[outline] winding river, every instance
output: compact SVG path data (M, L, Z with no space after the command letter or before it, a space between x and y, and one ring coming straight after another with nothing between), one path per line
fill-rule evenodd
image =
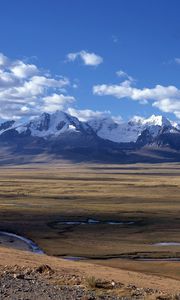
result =
M1 244L6 247L28 251L38 254L44 254L44 252L36 243L29 239L25 237L12 233L4 231L0 231L0 244ZM125 225L130 225L134 224L134 222L110 221L102 222L97 220L91 219L89 219L85 221L62 221L58 222L58 224L67 225L74 225L93 224L102 223L106 224L115 225L122 225L127 224ZM141 257L143 258L138 258L134 260L140 261L144 261L148 262L155 261L167 261L176 262L180 261L180 258L175 257L165 258L145 258ZM160 247L175 246L180 246L180 242L160 242L158 243L152 244L152 246ZM78 261L81 260L87 260L90 258L86 257L85 257L63 256L61 258L68 260ZM123 258L121 257L115 257L118 258ZM108 258L111 259L113 258Z
M2 231L0 231L0 244L1 244L5 246L17 249L26 250L30 251L37 254L44 254L43 250L38 247L38 245L31 240L13 233Z

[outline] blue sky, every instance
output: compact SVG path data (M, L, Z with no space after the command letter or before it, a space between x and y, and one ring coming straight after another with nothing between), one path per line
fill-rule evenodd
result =
M0 50L1 54L0 79L0 117L5 119L25 117L40 114L43 110L51 112L56 109L67 109L77 115L83 116L83 110L86 116L95 114L96 111L109 112L114 116L120 116L124 119L128 119L136 115L147 117L152 114L162 114L172 119L180 118L180 24L179 20L180 0L129 0L39 0L0 0Z

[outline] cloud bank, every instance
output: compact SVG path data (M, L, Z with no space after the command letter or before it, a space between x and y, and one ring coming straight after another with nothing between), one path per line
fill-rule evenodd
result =
M67 112L73 116L77 117L80 121L84 122L88 121L92 119L101 118L101 119L104 118L111 117L111 112L109 111L94 111L89 109L79 110L71 107L67 109Z
M100 118L109 117L114 118L109 111L94 111L89 109L79 110L72 108L71 105L75 102L75 98L67 92L68 87L77 87L76 83L71 85L68 78L61 76L52 76L48 73L40 69L34 64L27 63L22 60L12 60L0 52L0 119L12 119L16 120L25 117L32 117L40 114L43 112L53 112L57 110L64 110L77 117L83 121L87 121L93 118ZM111 96L121 100L130 99L133 101L137 101L142 104L149 104L166 113L173 113L176 117L180 119L180 89L173 85L165 86L157 84L157 85L151 88L137 88L133 77L132 77L122 70L116 72L118 77L123 81L118 84L99 84L93 86L93 94L100 96ZM83 50L76 53L69 53L68 58L71 62L79 58L82 60L85 65L95 66L102 63L103 59L99 56L93 53L89 53ZM117 119L121 122L121 117Z
M124 98L130 99L134 101L138 101L143 104L151 102L152 106L159 108L162 111L168 113L173 113L176 117L180 118L180 89L174 86L167 86L157 85L152 88L142 88L142 89L134 87L131 80L126 80L118 84L105 84L97 85L93 86L93 94L101 96L112 96L119 99L126 99Z
M28 64L20 60L11 60L0 52L0 118L5 119L18 119L24 116L28 116L39 115L42 111L52 112L58 109L64 109L66 105L75 101L74 97L67 95L65 88L70 85L69 79L64 77L58 77L60 76L53 77L39 69L36 65L32 64Z

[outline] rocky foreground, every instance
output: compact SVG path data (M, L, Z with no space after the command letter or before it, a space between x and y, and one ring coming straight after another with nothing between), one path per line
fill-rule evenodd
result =
M34 254L30 252L17 250L4 247L0 247L0 300L6 299L17 300L71 300L93 300L97 299L105 300L109 299L116 300L144 299L151 300L180 300L180 281L174 278L169 278L166 276L159 276L115 268L103 266L87 262L78 262L70 261L51 256Z
M0 266L0 299L27 300L36 300L34 299L43 300L49 299L76 300L76 299L89 300L100 299L105 300L110 299L117 300L121 299L125 300L132 299L155 299L163 300L180 299L180 294L168 294L163 291L147 288L143 288L137 287L133 284L125 285L119 282L115 282L114 280L102 280L92 277L80 276L76 274L61 274L61 272L54 270L48 265L41 265L38 267L30 267L32 268L16 266Z

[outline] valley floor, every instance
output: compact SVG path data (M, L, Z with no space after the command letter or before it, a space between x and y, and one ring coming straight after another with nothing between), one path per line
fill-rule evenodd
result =
M28 250L27 244L10 238L0 237L1 246L0 255L0 265L14 265L31 267L41 264L47 264L54 268L58 268L71 273L83 275L122 282L126 286L133 284L139 287L161 290L167 293L180 293L180 199L179 195L180 185L180 164L157 164L111 165L89 164L72 164L58 162L50 164L38 164L2 166L0 170L0 230L18 235L31 240L49 256L41 255L37 256L26 252L19 252L12 248ZM75 262L62 259L67 257L82 258L84 260Z

